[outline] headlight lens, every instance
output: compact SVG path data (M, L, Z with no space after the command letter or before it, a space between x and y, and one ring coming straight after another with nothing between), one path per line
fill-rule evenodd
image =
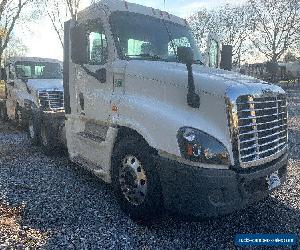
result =
M182 127L178 132L177 138L181 153L182 157L188 160L195 162L205 163L209 164L226 165L230 165L230 159L229 154L227 150L223 144L213 137L199 130L192 128L186 127Z

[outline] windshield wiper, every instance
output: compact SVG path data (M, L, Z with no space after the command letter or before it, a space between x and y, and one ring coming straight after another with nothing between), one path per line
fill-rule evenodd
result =
M194 60L194 64L204 65L204 63L200 60Z
M140 54L136 55L126 55L127 58L131 59L135 57L146 58L146 59L159 60L163 60L163 58L161 58L161 57L157 55L145 54Z

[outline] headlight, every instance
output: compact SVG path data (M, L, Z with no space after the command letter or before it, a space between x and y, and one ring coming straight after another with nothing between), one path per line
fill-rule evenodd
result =
M205 163L209 164L226 165L230 165L230 159L229 154L227 150L223 144L213 137L199 130L187 127L182 127L178 132L177 138L181 153L182 157L188 160L195 162Z

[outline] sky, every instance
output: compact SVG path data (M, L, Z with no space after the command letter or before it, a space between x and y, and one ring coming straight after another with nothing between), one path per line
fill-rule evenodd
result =
M58 59L62 60L63 56L63 51L56 34L46 14L39 22L30 26L30 31L24 31L19 30L17 33L21 33L22 39L24 43L28 48L27 56L45 57ZM221 5L228 4L226 3L234 4L238 1L234 0L166 0L165 6L163 0L130 0L129 2L137 3L143 5L160 9L165 10L173 14L177 15L181 17L187 17L191 15L199 10L204 8L211 9L215 8ZM83 0L81 8L87 7L89 0ZM239 3L244 1L245 0L240 0Z

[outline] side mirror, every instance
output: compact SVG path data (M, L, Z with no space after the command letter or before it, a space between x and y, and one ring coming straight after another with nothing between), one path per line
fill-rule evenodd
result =
M177 50L177 56L180 62L186 64L193 64L193 62L194 58L192 49L189 47L178 47Z
M85 29L81 26L75 26L71 31L71 55L72 61L76 64L82 65L88 63L88 47L87 34Z
M221 68L225 70L231 71L232 69L232 61L233 53L233 49L232 45L224 45L222 46L221 61Z
M95 73L97 77L96 76L97 80L98 80L102 83L106 83L106 69L104 68L100 68L102 69L97 70Z

